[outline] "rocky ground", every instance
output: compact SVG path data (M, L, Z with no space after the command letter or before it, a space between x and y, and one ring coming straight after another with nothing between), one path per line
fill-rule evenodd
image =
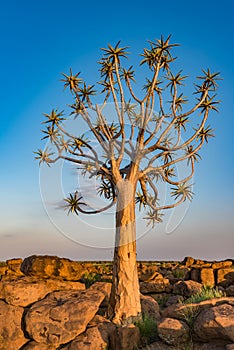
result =
M110 293L112 270L111 262L76 262L56 257L46 256L32 256L23 260L15 259L0 263L0 350L97 350L101 349L124 350L142 349L147 350L190 350L234 350L234 261L208 262L186 257L183 262L139 262L138 267L141 293L141 300L144 319L136 325L132 324L124 327L117 327L105 317ZM207 299L207 293L211 293L208 300L203 300L205 293Z

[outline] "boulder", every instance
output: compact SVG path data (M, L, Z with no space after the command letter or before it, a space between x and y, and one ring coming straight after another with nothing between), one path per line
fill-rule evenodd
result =
M137 348L140 341L140 332L138 327L132 324L127 325L119 327L116 327L115 332L115 333L111 335L111 349L120 350L134 350Z
M29 340L25 338L21 325L24 309L20 307L9 305L2 300L0 300L0 350L14 350L19 349Z
M94 326L87 328L85 332L81 334L66 346L62 348L65 350L98 350L109 349L110 347L110 339L111 337L114 333L116 328L114 324L107 320L103 318L102 318L101 322L99 322ZM94 317L97 319L97 316ZM94 322L93 320L92 323Z
M85 285L79 282L64 281L51 279L38 280L34 278L25 277L23 278L19 278L15 280L11 281L0 281L0 298L6 300L7 303L12 305L25 307L37 301L42 299L49 293L54 291L71 290L85 290Z
M23 276L23 274L20 269L22 261L22 259L18 258L20 259L11 259L6 261L0 268L0 275L2 280L6 280L14 278L21 276Z
M162 274L157 271L153 271L155 272L153 273L149 276L147 280L144 281L146 282L150 282L163 281L164 278Z
M170 292L171 290L169 279L165 278L161 278L163 279L159 279L152 282L140 282L140 290L142 294L160 293L163 292Z
M190 338L190 331L188 325L184 322L183 321L171 318L166 318L164 319L158 323L158 334L161 339L167 344L170 345L175 345L177 346L184 343L188 342Z
M233 264L233 262L229 260L224 261L216 262L212 263L212 268L215 269L219 269L228 268L232 266Z
M145 315L147 315L156 321L160 319L160 309L158 304L156 300L150 296L145 296L141 294L140 301L141 301L142 313Z
M234 296L234 284L232 285L230 285L230 286L226 288L225 292L227 296Z
M102 292L93 290L89 290L85 291L72 291L52 292L44 299L33 304L26 314L25 319L26 330L31 338L39 343L56 346L67 343L85 331L87 325L97 312L101 303L104 300L105 296Z
M14 266L12 265L20 266L22 264L23 260L22 258L14 258L6 260L6 264L9 266Z
M206 286L213 287L215 286L215 282L214 271L212 268L202 268L200 272L200 279L202 284Z
M223 269L219 269L217 272L217 284L222 286L226 288L231 285L234 284L234 269L232 268L227 268Z
M200 266L204 266L206 263L206 262L200 259L196 259L195 262L196 265Z
M207 342L218 339L225 340L234 341L234 306L227 304L216 306L206 310L202 311L197 318L194 323L194 331L198 337L202 341Z
M6 264L3 263L0 267L0 279L3 279L1 278L7 274L7 272L8 268Z
M102 316L98 314L97 313L89 323L88 322L87 328L94 327L95 327L101 324L108 322L108 324L112 322L111 321L103 316ZM115 324L112 325L116 326Z
M201 291L202 289L202 284L199 283L191 280L186 280L188 281L178 281L173 287L173 293L178 295L182 295L186 297L188 297L193 295L196 293Z
M105 295L105 299L103 301L101 306L103 307L107 307L108 305L109 300L111 291L111 283L107 282L96 282L90 286L89 290L96 290L100 291Z
M202 264L197 264L197 263L193 265L194 267L205 268L212 268L212 263L210 262L205 262Z
M199 268L192 268L190 275L191 276L191 280L196 281L194 282L199 282L201 281L200 276L201 269Z
M23 261L23 259L19 258L17 259L11 259L6 261L6 262L8 269L8 274L10 271L10 273L18 276L22 276L23 274L20 269L21 265Z
M194 260L195 262L194 258L190 257L185 257L182 263L182 265L186 265L184 266L189 267L194 264Z
M144 282L151 278L155 273L156 272L158 271L160 267L156 265L151 265L147 266L141 263L140 263L138 267L138 270L139 280Z
M166 302L165 305L167 307L174 304L177 304L183 301L183 297L180 295L171 295Z
M69 260L71 259L60 258L56 256L40 256L34 255L29 257L25 258L21 266L21 270L25 275L30 276L35 276L39 278L56 278L60 277L61 279L68 280L75 280L73 281L79 280L84 272L84 269L81 263Z

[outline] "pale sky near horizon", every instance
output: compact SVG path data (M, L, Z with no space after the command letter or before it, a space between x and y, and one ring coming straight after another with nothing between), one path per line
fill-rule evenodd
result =
M63 210L54 209L56 202L61 198L48 198L49 190L43 181L46 176L49 188L55 187L54 169L41 170L41 183L39 183L39 165L34 159L33 151L44 147L41 131L43 118L42 113L49 113L53 107L62 109L67 100L60 79L60 72L68 72L71 66L75 72L81 70L83 78L93 85L97 79L97 62L101 56L100 48L110 43L114 45L120 39L123 46L130 46L129 65L133 64L137 72L139 59L138 55L146 45L146 41L172 34L172 41L182 45L175 51L179 61L178 66L186 74L196 76L201 74L201 68L210 67L212 71L220 71L223 79L219 84L218 97L221 101L220 112L211 114L210 123L216 134L202 150L202 161L197 164L194 182L195 197L189 207L184 206L178 214L176 227L171 233L169 218L161 225L157 225L154 230L146 230L139 215L138 219L138 260L181 260L186 256L208 259L234 258L234 233L233 138L234 127L233 116L233 85L234 77L233 60L234 50L233 15L234 5L231 0L217 1L170 1L164 2L148 1L147 5L139 1L97 2L79 2L74 0L60 1L50 0L44 1L15 0L1 3L0 20L1 52L0 59L1 69L0 156L1 166L0 175L1 191L0 214L0 260L16 257L24 257L34 254L44 254L57 255L79 260L112 260L114 235L113 225L114 221L113 215L101 216L91 220L83 217L67 217ZM139 83L144 84L144 79L140 76Z

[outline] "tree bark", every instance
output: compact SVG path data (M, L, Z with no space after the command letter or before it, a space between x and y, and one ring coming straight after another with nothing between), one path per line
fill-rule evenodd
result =
M116 228L115 249L114 253L113 270L113 280L110 300L108 313L113 322L117 324L128 324L141 317L141 310L139 284L137 268L136 253L136 234L135 211L135 185L128 180L121 180L117 185L117 191Z

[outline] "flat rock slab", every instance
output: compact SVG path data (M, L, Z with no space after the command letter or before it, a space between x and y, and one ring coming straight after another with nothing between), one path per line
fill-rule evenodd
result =
M39 343L56 346L67 343L85 331L86 327L90 320L94 317L98 310L100 305L105 298L105 294L96 290L86 291L67 291L50 293L46 298L34 304L28 311L25 317L26 330L32 339Z
M0 299L4 299L7 303L12 305L25 307L35 302L44 298L48 294L53 291L72 290L85 290L85 285L79 282L64 281L60 280L48 279L40 280L33 278L27 277L19 278L15 280L11 281L0 281Z

